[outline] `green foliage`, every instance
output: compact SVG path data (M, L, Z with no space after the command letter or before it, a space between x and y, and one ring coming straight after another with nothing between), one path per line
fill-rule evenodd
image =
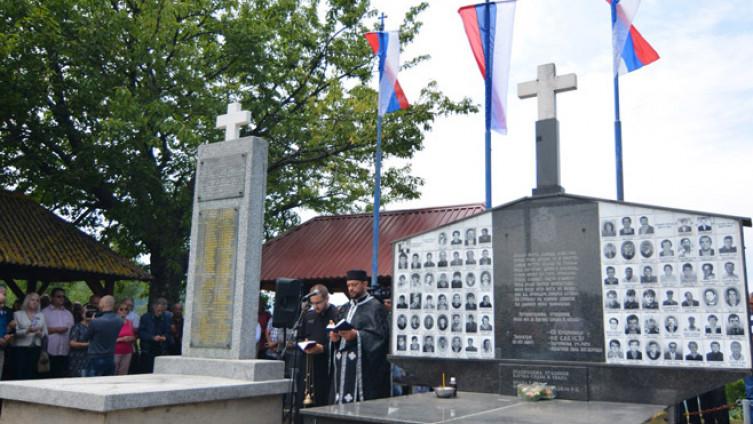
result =
M330 214L365 210L372 194L376 93L370 86L375 62L362 35L375 26L375 14L366 0L246 0L169 0L142 2L127 0L0 0L0 140L0 185L31 193L38 201L96 235L126 256L149 255L149 270L155 277L150 296L165 296L172 300L179 298L186 272L196 149L201 144L222 139L221 131L214 129L214 120L229 101L240 100L254 120L244 134L264 137L270 144L265 224L268 237L299 223L299 207ZM424 134L440 115L476 111L468 99L452 102L429 81L409 110L387 115L384 124L384 158L410 158L423 147ZM384 169L383 202L416 198L422 181L410 174L410 167ZM419 15L425 4L411 10L400 27L402 41L412 42L420 28ZM428 57L404 58L407 68L419 67Z

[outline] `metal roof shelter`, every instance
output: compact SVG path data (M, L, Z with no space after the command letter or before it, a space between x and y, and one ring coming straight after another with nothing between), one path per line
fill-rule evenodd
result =
M28 281L27 291L45 292L50 283L59 282L85 281L92 291L99 294L112 292L116 280L136 280L147 281L153 279L150 275L127 259L120 256L74 226L38 204L24 195L0 190L0 277L18 297L23 297L24 293L16 283L16 278ZM36 286L41 281L41 287Z
M274 290L275 279L284 277L304 280L307 284L324 283L332 290L343 291L345 286L345 273L350 269L363 269L371 272L373 213L349 215L316 217L265 243L262 252L262 289ZM379 285L390 285L393 268L392 242L399 239L481 213L485 210L482 203L461 205L381 212L380 217Z

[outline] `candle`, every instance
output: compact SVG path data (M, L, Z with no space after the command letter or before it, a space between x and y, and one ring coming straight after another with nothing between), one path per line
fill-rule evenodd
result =
M446 387L445 382L445 374L443 371L442 376L442 387Z

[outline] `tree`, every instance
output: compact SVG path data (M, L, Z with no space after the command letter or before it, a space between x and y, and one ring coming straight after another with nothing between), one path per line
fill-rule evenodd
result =
M298 210L303 207L319 212L338 213L368 209L372 192L376 93L368 85L373 76L373 59L363 36L375 15L366 0L298 0L174 0L148 1L14 0L1 2L0 12L0 185L27 193L129 257L148 256L150 272L155 276L149 295L176 299L186 275L196 148L199 144L223 139L220 131L214 129L214 119L229 101L239 100L252 114L253 121L243 134L264 137L270 144L265 224L268 237L299 223ZM451 101L429 81L409 110L388 115L384 123L384 157L409 158L422 147L424 136L438 116L451 113L466 113L476 110L469 100ZM408 166L384 170L384 202L418 197L421 183ZM420 28L419 13L427 7L425 3L409 12L400 28L403 44L411 42ZM428 58L421 56L405 63L404 68L413 68Z

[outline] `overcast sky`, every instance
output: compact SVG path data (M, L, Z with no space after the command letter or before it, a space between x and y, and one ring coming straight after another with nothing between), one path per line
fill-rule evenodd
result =
M625 197L627 201L747 217L753 215L753 31L753 2L747 0L716 2L701 0L673 1L643 0L634 24L661 57L657 62L620 78L623 137ZM579 90L558 95L558 117L560 122L562 183L568 193L613 199L617 196L615 188L610 13L605 0L518 0L515 20L508 101L508 136L493 134L493 205L498 205L529 195L535 184L534 123L536 119L536 99L517 99L516 83L535 79L537 64L556 63L558 74L577 73ZM411 160L414 173L425 180L420 200L387 205L388 210L479 202L484 202L483 112L472 116L440 118L425 139L425 148ZM431 61L398 76L410 101L430 79L436 80L441 90L453 98L470 97L479 105L483 104L483 81L471 53L457 9L471 2L452 0L434 0L420 19L425 23L416 41L403 52L402 61L423 53L431 55ZM409 6L419 1L375 0L372 7L387 13L386 30L396 29ZM747 240L753 239L753 231L745 230Z

